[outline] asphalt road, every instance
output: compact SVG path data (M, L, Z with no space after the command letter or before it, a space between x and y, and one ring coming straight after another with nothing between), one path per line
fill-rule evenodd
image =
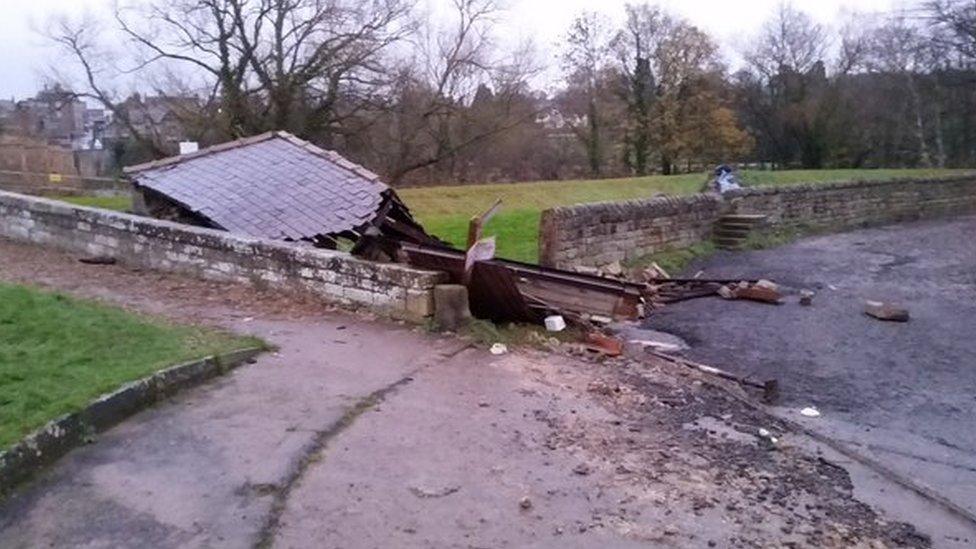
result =
M780 248L743 253L721 252L691 267L690 271L704 270L708 278L768 278L786 287L787 303L777 306L712 298L689 301L672 306L648 319L647 326L683 337L692 347L687 356L744 375L779 379L782 392L777 411L834 438L919 485L927 487L969 513L976 515L976 216L943 221L913 223L805 239ZM865 300L893 301L910 309L911 319L907 324L881 322L862 314ZM800 307L796 293L803 287L818 292L811 307ZM799 408L815 405L823 415L812 420L798 415Z

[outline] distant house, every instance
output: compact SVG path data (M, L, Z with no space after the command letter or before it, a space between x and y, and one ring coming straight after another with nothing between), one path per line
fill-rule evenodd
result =
M585 126L587 122L587 117L578 115L566 115L563 111L553 104L549 104L539 111L535 119L535 123L545 131L547 138L552 139L566 139L574 137L573 128Z
M136 192L135 213L262 238L309 242L320 247L335 248L342 237L359 244L362 236L380 237L384 235L417 242L429 239L391 188L384 184L377 175L331 151L327 151L285 132L271 132L214 146L192 153L125 168L124 173L133 182Z
M16 105L12 118L15 122L11 125L13 130L22 135L44 140L49 144L70 148L80 138L86 134L85 122L86 104L75 97L75 93L57 86L39 91L35 97L20 101Z
M187 139L186 121L200 112L201 107L198 100L193 97L143 96L134 94L119 105L119 109L125 113L128 123L120 119L116 119L107 124L104 134L106 139L117 141L134 139L133 130L141 136L151 139L159 144L164 150L178 152L178 143Z

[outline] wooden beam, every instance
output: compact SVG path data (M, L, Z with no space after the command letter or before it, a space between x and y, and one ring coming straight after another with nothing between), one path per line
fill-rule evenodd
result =
M492 206L482 213L472 217L469 222L469 228L466 249L469 249L482 238L482 233L484 226L500 209L503 200L499 197Z

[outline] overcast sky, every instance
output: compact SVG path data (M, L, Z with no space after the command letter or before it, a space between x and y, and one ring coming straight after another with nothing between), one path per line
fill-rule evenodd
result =
M65 13L77 15L86 12L107 13L110 0L0 0L4 4L0 27L0 98L21 98L31 95L42 83L42 72L52 62L53 52L36 32L52 14ZM498 29L501 34L514 40L533 38L546 62L554 64L558 43L575 14L584 10L603 11L616 20L623 19L623 7L628 0L507 0L508 10ZM713 35L721 44L728 60L734 64L745 39L749 37L774 10L780 0L660 0L657 4L686 17ZM849 11L868 12L884 11L903 4L904 0L794 0L794 4L823 23L834 24ZM436 4L448 0L424 0Z

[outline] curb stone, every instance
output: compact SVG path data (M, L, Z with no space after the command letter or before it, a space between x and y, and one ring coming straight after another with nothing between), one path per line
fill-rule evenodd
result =
M0 451L0 498L6 495L18 484L28 479L48 465L53 463L73 449L86 443L96 434L107 430L134 414L180 391L232 370L263 352L263 348L247 348L170 367L138 380L126 384L114 391L103 395L90 402L84 409L54 419L4 451Z

